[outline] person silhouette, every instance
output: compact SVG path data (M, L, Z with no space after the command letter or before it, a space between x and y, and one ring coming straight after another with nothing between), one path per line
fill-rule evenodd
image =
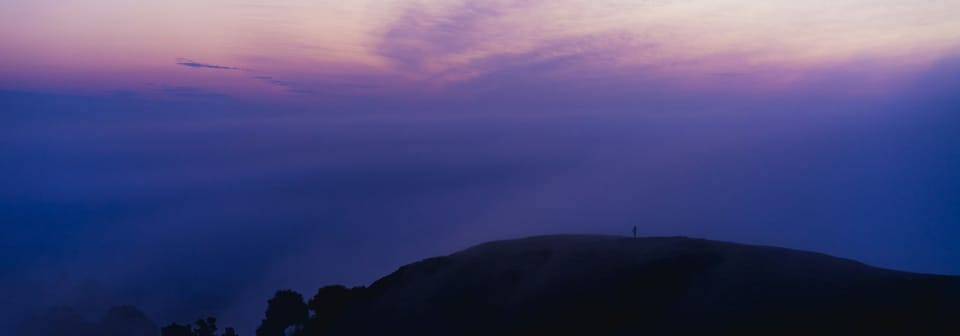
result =
M636 238L637 236L637 228L635 224L632 229L633 237Z

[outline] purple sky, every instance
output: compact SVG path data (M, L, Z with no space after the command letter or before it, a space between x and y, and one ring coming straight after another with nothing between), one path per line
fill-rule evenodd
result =
M364 285L406 263L493 239L552 233L628 234L634 224L642 235L683 235L813 250L902 270L960 275L960 31L957 2L937 1L906 5L893 1L615 1L442 1L270 2L102 1L95 5L65 0L11 1L0 4L0 218L5 234L0 235L0 323L8 323L48 305L79 305L95 316L112 304L136 304L163 324L212 314L250 334L273 290L292 287L308 295L324 284Z

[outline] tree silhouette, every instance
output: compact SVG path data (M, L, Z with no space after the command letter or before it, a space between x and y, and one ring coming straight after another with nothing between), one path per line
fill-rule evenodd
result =
M285 336L287 330L292 328L295 334L302 329L308 317L308 308L301 294L291 290L282 290L277 292L272 299L268 300L268 306L264 318L256 331L256 336Z
M193 331L189 325L180 325L176 323L173 323L167 326L166 326L161 329L161 336L194 336Z
M194 336L217 336L216 333L217 329L216 322L216 318L212 317L208 317L205 319L200 319L195 322L196 327L194 330Z
M195 327L191 327L189 324L183 325L173 323L161 329L161 336L217 336L216 318L212 317L209 317L205 319L199 319L194 323ZM235 329L231 327L226 327L223 336L237 336Z
M309 335L318 335L323 333L330 329L344 314L350 302L363 288L361 287L349 289L341 285L333 285L320 288L313 298L309 301L308 305L313 314L306 325L304 334Z

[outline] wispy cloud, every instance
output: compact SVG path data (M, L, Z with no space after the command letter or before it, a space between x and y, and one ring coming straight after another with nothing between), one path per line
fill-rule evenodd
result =
M265 75L253 75L256 73L254 70L236 67L205 63L183 58L178 59L176 64L188 67L206 69L223 70L240 71L250 74L252 79L266 83L275 86L288 89L293 85L290 82L278 79L274 77ZM174 88L176 92L166 92L168 93L180 96L186 95L195 96L197 92L193 92L192 90L181 90L184 88Z
M498 4L481 4L466 2L443 11L441 14L431 13L430 8L420 5L411 6L405 9L400 17L392 23L382 37L382 41L377 47L377 52L382 56L409 70L419 70L427 61L467 51L476 47L478 35L491 19L502 15L504 9Z
M226 66L205 63L197 62L189 59L182 58L178 59L176 64L189 67L196 68L212 69L223 70L242 70L241 68Z
M660 49L656 43L629 30L614 28L601 28L572 31L541 29L535 27L540 22L550 22L555 18L564 18L572 14L558 11L547 2L535 0L501 0L481 3L459 1L447 6L419 3L404 7L378 36L375 52L400 72L420 83L439 89L461 88L480 86L487 88L520 87L519 83L555 86L559 82L606 81L605 75L618 84L628 80L624 67L649 69L649 64L631 64L622 57L631 54L635 59L650 54L652 48Z
M291 85L292 84L286 81L280 80L270 76L266 76L260 75L258 76L254 76L253 78L270 84L275 86L284 87L290 87Z

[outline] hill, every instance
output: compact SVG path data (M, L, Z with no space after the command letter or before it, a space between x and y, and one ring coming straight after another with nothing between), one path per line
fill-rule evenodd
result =
M687 334L912 334L960 334L960 277L930 275L884 270L850 260L810 252L679 237L633 238L603 236L565 235L535 237L486 243L447 256L428 259L402 267L368 287L350 291L322 329L322 334L347 335L409 334L424 335L664 335Z

